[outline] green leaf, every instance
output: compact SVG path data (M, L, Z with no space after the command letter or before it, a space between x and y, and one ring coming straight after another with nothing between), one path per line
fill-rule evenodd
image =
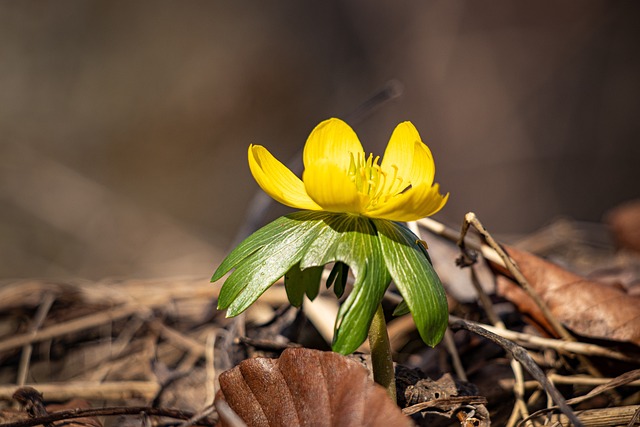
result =
M409 313L410 311L408 306L405 300L403 299L396 307L393 312L392 315L398 317L402 316Z
M313 300L318 294L323 270L323 266L311 267L301 270L298 262L286 273L284 281L285 287L289 301L292 305L299 308L302 304L303 298L306 292L308 299Z
M298 227L300 221L313 220L317 216L317 212L305 211L300 211L281 217L266 225L252 234L243 241L227 256L216 270L210 282L215 282L224 276L228 272L239 264L245 259L259 249L276 239L281 239Z
M259 230L250 236L235 249L223 262L214 275L215 279L223 276L229 269L236 267L235 271L227 278L220 292L218 303L218 309L228 309L227 316L232 317L238 315L247 308L274 283L299 262L307 246L314 240L324 224L318 218L317 212L301 211L282 217Z
M343 354L349 354L356 350L366 338L371 321L391 279L386 269L375 229L370 219L362 216L343 213L328 213L323 222L323 226L316 238L308 247L300 262L301 268L324 265L331 262L339 262L347 265L353 272L355 280L353 290L338 312L332 349Z
M448 320L448 310L445 292L437 275L426 255L424 249L418 243L418 238L402 225L385 220L372 219L378 231L386 266L412 314L418 330L424 342L431 346L436 345L442 338L446 329Z
M336 262L333 267L330 273L326 283L327 288L334 286L333 290L337 298L341 298L345 290L348 277L349 266L341 262Z

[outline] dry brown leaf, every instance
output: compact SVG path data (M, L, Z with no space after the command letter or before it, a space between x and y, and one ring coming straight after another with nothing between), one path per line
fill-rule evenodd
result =
M234 368L221 374L219 378L221 390L215 400L224 399L249 427L274 425L293 426L309 425L320 426L412 426L412 421L401 413L400 409L387 395L384 389L371 381L365 368L356 362L336 353L300 348L291 348L284 351L279 359L258 358L245 360ZM221 425L227 425L221 420Z
M505 249L518 266L531 285L549 307L550 311L559 321L578 334L589 337L631 342L640 345L640 297L629 295L623 287L591 281L577 275L527 252L521 251L511 247L505 247ZM551 330L540 310L522 289L509 279L499 275L497 292L513 302L520 311L528 315L537 323L547 330Z
M605 220L611 229L613 236L619 247L637 252L640 252L640 199L624 203L610 210L605 216Z

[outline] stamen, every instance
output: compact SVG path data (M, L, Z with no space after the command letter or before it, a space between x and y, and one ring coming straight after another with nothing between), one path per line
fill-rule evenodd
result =
M359 153L350 153L350 161L347 173L356 186L357 191L362 194L368 196L368 203L370 207L386 202L389 198L405 191L410 188L410 184L405 182L402 178L398 176L398 167L392 164L393 173L392 177L379 166L380 156L374 157L372 153L365 157L365 153Z

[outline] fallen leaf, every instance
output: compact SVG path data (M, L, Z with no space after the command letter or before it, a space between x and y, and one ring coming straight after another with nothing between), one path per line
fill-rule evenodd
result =
M407 426L414 425L387 395L384 389L370 380L367 370L356 362L336 353L300 348L291 348L284 351L279 359L258 358L245 360L234 368L221 374L219 380L221 389L215 400L224 399L235 413L239 415L249 427L274 425L299 426L303 425L324 426ZM221 426L228 425L221 419Z
M619 247L637 252L640 252L640 198L621 204L612 209L605 214L605 221L611 229L614 238Z
M575 333L588 337L630 342L640 346L640 297L628 294L622 286L611 285L588 280L527 252L521 251L511 247L505 247L505 249L518 266L523 274L556 318ZM515 304L521 312L529 316L548 331L552 330L538 307L524 291L511 280L503 276L498 276L497 292Z

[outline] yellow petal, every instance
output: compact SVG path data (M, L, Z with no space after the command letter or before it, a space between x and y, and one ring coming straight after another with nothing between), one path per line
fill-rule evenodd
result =
M356 186L348 176L346 172L332 162L327 159L322 160L318 160L308 166L303 173L303 179L307 194L325 211L336 212L341 212L362 213L364 207L368 201L368 197L358 193Z
M362 146L356 134L351 127L341 120L335 118L331 118L322 122L313 130L308 138L304 148L303 159L305 170L321 159L326 159L333 163L343 170L348 170L351 158L350 153L354 154L363 152Z
M250 145L248 152L249 167L255 180L263 190L275 200L285 205L295 208L313 210L321 210L321 207L316 204L307 194L303 182L284 165L273 156L269 152L266 148L258 145Z
M403 122L396 127L391 137L383 157L381 165L382 170L389 174L393 174L392 164L398 168L397 175L404 180L410 182L413 187L425 183L430 186L433 182L435 174L435 166L432 154L428 147L423 143L417 130L411 122Z
M443 196L439 192L439 184L431 185L422 184L411 188L403 193L393 197L385 203L375 208L367 211L366 216L391 220L396 221L414 221L434 214L440 210L447 202L449 194Z

